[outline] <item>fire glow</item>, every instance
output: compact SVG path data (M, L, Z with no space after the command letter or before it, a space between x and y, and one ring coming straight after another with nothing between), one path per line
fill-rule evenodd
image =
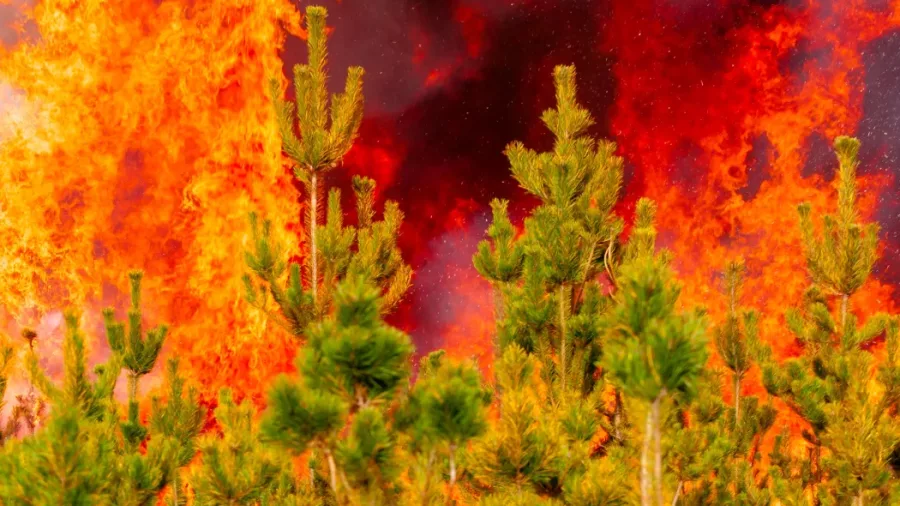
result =
M392 322L413 334L421 351L445 346L455 355L473 356L489 371L493 322L490 291L471 266L471 255L487 224L488 202L493 197L509 198L515 220L533 204L513 184L501 151L513 139L541 148L551 140L537 118L552 102L551 67L562 62L577 65L582 99L598 121L598 134L616 140L627 163L627 184L619 211L628 219L637 197L648 196L660 204L661 245L675 251L685 306L704 304L715 318L724 308L716 274L731 257L745 256L750 270L745 304L763 310L762 335L783 357L795 353L781 317L807 287L795 207L805 200L821 211L833 208L831 139L844 132L862 138L862 209L882 224L883 256L873 280L855 297L854 306L864 313L896 307L900 150L900 106L892 90L900 83L900 1L716 1L635 0L534 2L451 1L442 7L415 8L415 2L384 0L366 6L346 1L331 6L333 68L349 63L366 66L367 115L360 138L331 183L345 186L348 173L362 173L379 181L379 197L398 200L407 217L401 243L416 273L414 288ZM30 325L42 335L39 351L49 364L58 356L60 309L80 308L87 331L100 336L99 307L124 308L125 273L134 267L145 270L145 315L174 327L166 354L181 356L187 373L211 398L222 385L260 402L272 377L291 368L294 343L242 302L243 247L248 235L247 214L254 209L274 220L302 256L301 206L304 201L282 161L273 108L265 90L268 78L283 75L282 63L303 60L299 9L287 0L118 0L39 0L33 4L0 0L0 20L16 30L0 51L0 240L0 318L8 334Z

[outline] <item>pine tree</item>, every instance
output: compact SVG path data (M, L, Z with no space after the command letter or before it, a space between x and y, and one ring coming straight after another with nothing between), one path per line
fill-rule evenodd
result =
M47 408L46 399L38 395L36 390L34 384L30 381L28 392L24 394L20 394L16 396L16 403L13 408L7 429L10 435L18 434L20 427L24 424L29 434L34 434L41 420L44 416ZM29 360L34 360L35 354L34 344L37 338L37 333L33 330L29 328L24 328L21 333L28 345Z
M541 119L556 139L551 152L538 153L515 141L505 149L513 176L526 191L542 202L525 221L523 242L519 245L513 241L514 234L502 202L493 203L495 221L488 233L492 242L483 243L474 259L475 266L499 290L498 315L508 317L501 324L501 342L514 342L539 355L544 363L543 369L556 387L555 397L562 399L572 392L590 392L593 387L593 365L596 361L597 344L590 339L575 343L569 325L573 317L593 318L587 311L596 311L603 304L587 295L599 293L597 277L605 270L605 255L622 229L622 221L611 214L618 197L622 179L622 159L614 154L616 147L612 142L596 140L586 133L593 123L590 113L576 102L575 68L561 65L554 70L557 107L544 112ZM551 318L544 294L552 294L555 307Z
M190 482L194 490L194 502L197 506L210 505L254 505L269 493L277 482L281 469L285 464L282 458L260 443L258 429L254 421L255 409L246 401L239 405L235 404L230 390L224 389L220 392L218 407L214 411L215 418L221 429L221 434L211 433L201 438L199 445L202 457L200 466L193 471Z
M312 447L321 449L328 463L329 483L339 502L384 503L397 494L392 482L401 470L396 458L397 433L392 429L388 411L410 375L409 360L414 349L407 335L381 321L379 290L372 287L363 276L355 276L339 284L334 296L336 308L334 318L312 325L308 331L309 341L301 351L297 364L301 377L299 381L281 378L270 393L270 403L261 427L266 439L297 455ZM346 431L346 437L338 439L339 431Z
M90 419L75 405L54 405L53 415L35 436L10 441L0 455L0 496L8 506L27 505L50 506L60 505L85 506L111 503L112 486L115 482L116 465L114 425Z
M696 396L698 378L706 362L705 321L701 316L692 313L680 314L674 310L680 290L673 282L665 264L656 258L632 263L622 268L619 280L619 289L616 294L617 304L607 317L606 328L610 329L603 363L615 382L624 393L649 405L646 420L641 457L641 489L642 505L663 504L661 431L661 413L663 401L670 397L686 403ZM651 459L653 470L651 478Z
M33 345L36 334L28 329L23 334L29 342L29 364L33 383L46 394L52 405L45 427L34 435L6 446L0 456L0 467L7 471L0 483L0 491L10 504L115 504L123 506L149 506L157 503L161 492L194 455L193 442L201 427L204 415L196 400L196 392L191 391L186 399L182 397L183 380L177 374L175 362L169 364L169 398L165 405L154 398L149 429L140 422L137 410L137 379L152 371L166 332L164 325L151 331L144 338L140 308L140 273L131 273L132 301L128 324L116 322L111 309L104 311L108 342L112 355L107 362L96 367L93 380L87 373L85 338L79 328L77 315L69 313L66 318L67 332L63 343L64 355L63 385L58 387L41 371ZM121 422L121 412L112 395L124 363L129 373L129 406L125 422ZM27 418L38 414L38 404L35 413L21 415L31 428L36 425ZM176 497L170 504L185 504Z
M809 491L815 504L826 504L832 501L847 502L855 506L884 500L890 477L888 458L900 439L890 408L894 401L891 383L876 388L877 379L890 378L896 366L896 353L883 365L877 367L866 347L887 330L888 349L897 347L892 319L885 315L873 315L860 327L850 305L850 298L865 282L877 257L877 224L860 224L856 204L856 173L859 141L848 137L838 137L834 144L840 168L836 180L838 191L838 213L824 216L821 239L816 233L809 204L799 206L800 222L812 285L805 295L801 307L789 310L786 315L788 327L802 346L802 356L778 364L769 348L762 348L759 353L763 368L763 382L768 391L781 399L809 425L802 435L808 446L808 459L801 464L793 462L783 444L776 447L773 475L775 486L787 496ZM838 299L837 319L829 308L829 296Z
M158 444L160 440L174 445L175 450L164 469L165 480L169 485L167 493L167 504L178 506L187 502L183 489L184 482L181 478L181 469L188 465L197 453L197 440L205 422L206 412L199 404L197 390L193 387L184 392L185 380L178 372L179 364L178 359L170 359L167 364L167 371L168 390L165 403L158 397L153 397L149 425L151 445Z
M741 314L738 307L744 272L744 265L739 262L732 262L727 265L724 275L725 288L728 299L728 310L723 324L716 328L714 333L716 348L725 365L731 372L733 380L734 411L735 423L739 423L740 416L741 381L751 366L751 359L747 340L754 340L758 339L757 321L758 317L755 312L748 312Z
M122 368L122 357L117 353L113 353L107 363L96 366L94 370L96 378L93 382L88 378L85 344L85 338L79 326L79 316L75 313L69 312L65 314L66 334L63 344L63 355L64 367L63 384L61 388L54 384L41 369L36 355L31 355L29 367L33 384L49 399L54 409L61 406L70 407L76 410L89 420L102 421L116 417L116 405L113 397L114 389ZM109 348L115 350L112 341ZM108 340L113 336L107 335Z
M742 396L741 381L752 366L752 350L758 347L758 313L744 309L740 304L745 268L741 261L733 261L726 265L722 278L722 290L727 302L727 310L722 322L713 329L716 348L726 370L709 369L699 377L697 401L686 406L682 416L678 416L671 434L669 450L671 467L678 480L677 492L684 491L679 501L688 504L767 505L772 501L764 479L760 480L755 476L754 467L760 459L759 445L775 421L775 408L769 404L760 404L759 398ZM730 408L722 401L719 394L723 385L731 385L732 399Z
M326 9L310 5L307 9L307 40L309 63L294 67L295 103L282 100L280 88L274 79L271 84L272 99L275 104L284 153L288 155L296 178L304 185L310 198L306 219L308 250L301 275L299 265L287 263L283 258L284 249L271 235L271 223L264 220L261 228L255 215L251 216L253 248L246 255L247 264L258 280L245 277L248 301L268 313L267 299L271 296L284 318L283 323L292 333L299 336L310 322L319 320L330 313L332 306L332 293L338 281L349 275L364 273L382 290L382 311L386 313L393 309L408 289L411 281L411 270L403 261L397 246L397 238L403 217L396 202L386 202L383 221L375 221L374 196L375 183L371 178L353 176L352 186L356 199L357 227L344 227L340 193L336 188L328 192L327 221L322 225L324 175L338 165L355 140L363 115L362 69L358 67L348 69L345 91L332 97L330 103L327 97L325 64L327 59L325 25Z
M627 452L621 447L612 449L612 453L601 459L591 459L583 473L574 474L567 481L564 488L565 504L572 506L630 506L637 503L637 498L632 485L631 475Z
M333 96L329 104L327 93L327 77L325 68L327 59L325 22L327 13L324 7L310 6L306 8L308 63L295 65L294 71L295 103L281 101L277 80L271 83L271 93L276 109L283 150L291 159L295 176L306 188L310 198L307 219L310 240L306 274L309 282L313 300L317 300L319 282L317 229L319 225L319 219L322 178L326 172L334 168L351 147L361 123L363 111L362 78L364 73L361 67L349 67L344 92Z
M162 325L148 331L144 337L141 308L140 287L143 274L137 270L129 273L131 300L127 322L116 321L113 308L107 308L103 313L109 345L112 351L122 357L122 365L127 372L128 382L128 420L121 426L127 442L133 448L139 446L147 436L147 428L142 425L138 417L138 389L140 378L150 373L154 368L168 331L166 326Z
M482 241L478 244L477 251L473 258L473 264L478 272L491 283L494 297L495 320L498 326L506 317L505 303L503 294L510 289L510 285L514 284L521 278L524 261L524 254L521 242L516 240L516 231L508 216L508 200L494 199L491 203L493 220L487 231L488 239ZM501 344L498 339L495 343L494 357L498 360L501 355Z
M11 505L22 504L53 505L60 504L85 505L110 502L122 477L115 440L118 421L112 396L121 361L116 354L105 364L95 368L97 379L91 382L87 374L84 337L80 332L77 315L69 312L66 316L67 330L63 345L64 353L63 384L61 388L53 384L41 370L36 355L31 355L29 366L33 383L52 401L52 414L41 431L31 437L8 443L0 456L0 495Z
M516 496L536 492L547 486L558 476L565 459L563 435L557 419L546 408L547 401L545 386L538 375L539 361L516 344L510 344L505 350L496 368L496 380L504 394L500 400L503 415L492 429L473 447L469 461L476 479L493 491L502 493L506 490Z
M475 365L470 362L459 362L447 358L442 350L430 354L422 359L418 378L408 400L397 415L397 428L410 434L410 458L415 459L416 454L423 455L425 461L420 472L424 477L421 493L424 498L423 503L429 504L428 496L433 493L433 477L436 459L440 457L447 462L449 476L448 487L452 494L458 476L457 455L470 440L479 436L487 430L487 407L491 400L491 392L482 385L482 380Z

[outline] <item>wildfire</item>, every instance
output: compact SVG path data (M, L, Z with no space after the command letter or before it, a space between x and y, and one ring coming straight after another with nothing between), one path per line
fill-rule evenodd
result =
M0 122L0 236L5 247L0 258L0 302L5 310L3 327L16 336L20 325L41 326L40 354L51 363L59 345L58 316L47 312L69 307L85 311L83 321L94 336L100 336L99 308L111 304L121 308L119 290L127 287L125 272L136 267L145 270L145 314L152 322L168 322L175 328L167 354L181 357L190 375L212 393L228 383L238 394L258 398L267 379L291 365L288 338L268 328L240 301L247 214L256 209L277 222L289 236L300 214L295 191L280 159L280 144L266 87L269 78L282 75L280 54L285 30L301 36L298 11L286 0L177 3L130 0L117 2L49 0L38 3L28 13L38 35L0 53L0 92L6 110Z
M253 209L274 220L296 255L301 253L300 198L282 159L266 82L281 75L286 33L301 36L299 12L290 0L120 0L42 0L30 7L16 0L3 9L18 8L19 40L0 49L0 214L0 318L7 333L16 336L23 325L39 328L41 353L51 363L59 345L60 308L81 308L86 330L101 337L100 306L124 307L125 272L136 267L145 270L145 315L154 322L169 322L174 330L166 355L182 357L185 371L212 397L221 385L259 401L271 377L290 368L294 345L241 300L246 215ZM716 274L731 257L745 256L749 269L745 303L763 311L762 334L784 357L795 352L782 322L783 309L797 302L806 284L795 206L807 200L819 211L833 208L831 139L838 134L856 134L867 112L864 101L866 48L900 26L900 2L815 1L789 7L725 0L691 10L694 3L665 0L619 0L583 23L597 22L577 36L590 37L578 51L609 56L609 76L579 68L579 84L606 135L616 140L631 172L621 210L625 215L640 195L658 202L662 244L675 252L686 305L705 304L715 319L724 309ZM550 84L549 69L574 50L568 42L545 54L525 54L527 75L516 89L490 90L493 54L519 50L495 47L503 15L518 29L551 35L553 16L518 14L547 7L540 4L460 1L447 11L462 49L448 52L426 26L407 26L409 69L417 102L400 113L369 117L344 164L379 181L379 194L400 200L407 219L402 240L411 264L418 269L413 294L393 321L416 336L423 351L446 345L455 355L474 356L489 370L493 324L490 287L476 276L469 260L487 222L481 218L493 191L511 180L500 151L508 141L544 138L539 112L553 103L534 87ZM873 154L884 148L863 137L862 205L869 218L877 217L884 188L897 184ZM865 286L853 302L860 313L896 309L892 280L884 275ZM464 161L452 132L479 132L472 150L491 154ZM517 114L517 132L507 132L476 115L490 105L494 116ZM432 156L439 139L419 135L429 122L451 147ZM466 107L447 107L440 97L461 101ZM529 204L517 193L512 206L522 208ZM104 346L96 344L95 359L104 357Z

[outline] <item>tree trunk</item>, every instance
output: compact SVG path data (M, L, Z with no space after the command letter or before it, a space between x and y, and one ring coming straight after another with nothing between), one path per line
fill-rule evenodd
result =
M326 455L329 468L330 480L330 485L335 495L336 499L338 499L337 495L337 477L335 461L331 452L326 450Z
M740 397L741 379L739 375L735 374L734 377L734 392L735 414L735 429L737 430L738 425L740 420Z
M499 401L502 395L502 390L499 384L496 380L496 374L494 367L501 358L502 354L499 331L501 323L505 318L505 306L502 291L499 282L493 284L493 289L495 316L495 334L493 340L494 358L491 364L492 371L494 378L496 399ZM502 418L502 403L498 402L498 412Z
M435 449L432 449L429 454L426 466L425 475L425 484L422 493L422 506L428 506L430 497L431 480L432 476L434 459L436 454Z
M662 398L665 394L665 389L657 397L652 405L653 417L654 457L654 471L655 493L658 506L663 506L662 460L661 441L660 406Z
M844 328L846 324L847 314L848 314L849 296L848 294L843 294L841 300L841 332L844 332Z
M450 478L449 487L452 492L457 476L457 472L456 468L455 457L456 445L452 444L450 446L449 460L450 470Z
M310 282L314 304L317 301L318 285L318 265L316 235L318 222L318 196L319 191L318 184L318 176L316 172L312 170L310 184L310 244L311 266L311 277Z
M131 371L128 376L129 400L131 403L137 402L138 382L139 376Z
M641 506L652 506L651 489L651 479L649 458L650 458L651 441L653 437L653 417L654 415L652 405L647 414L644 438L642 449L641 460L640 485L641 493Z
M177 467L174 471L172 479L173 503L175 506L179 506L179 500L178 479L177 481L178 475L178 470Z
M671 505L672 506L676 506L680 497L681 492L683 488L683 481L679 481L678 485L672 500Z
M615 405L613 419L613 436L616 441L621 444L623 440L622 431L621 427L623 422L622 400L621 393L618 389L614 389Z
M565 394L566 390L566 356L567 352L566 345L566 314L567 310L566 305L566 287L564 284L559 287L559 327L560 349L560 373L562 393Z

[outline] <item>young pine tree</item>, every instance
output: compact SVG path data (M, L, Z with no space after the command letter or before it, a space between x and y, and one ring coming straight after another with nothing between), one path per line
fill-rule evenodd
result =
M422 359L418 378L412 391L397 416L397 428L408 434L408 458L413 461L410 475L421 479L423 483L416 483L417 504L435 504L440 495L435 489L435 470L439 462L445 462L448 475L448 494L452 494L458 477L458 455L469 441L485 432L487 428L487 407L491 400L490 391L483 386L481 377L475 365L469 362L457 362L446 357L443 350L429 354Z
M246 254L246 261L256 279L246 276L245 282L248 301L268 314L295 335L300 336L310 322L320 320L331 312L333 291L338 281L348 276L364 274L382 290L381 309L385 314L393 309L410 287L412 271L403 261L396 243L403 215L396 203L386 202L383 221L375 221L374 198L375 183L372 179L356 176L351 181L356 200L357 226L344 227L340 193L337 189L328 192L327 222L322 225L324 175L338 165L355 140L363 112L362 80L363 70L357 66L349 69L344 93L333 96L329 102L327 95L325 8L307 7L307 23L309 63L294 67L295 103L282 100L277 82L272 80L271 93L276 108L283 150L290 160L296 177L305 187L309 196L306 219L308 249L301 274L299 265L287 262L283 255L284 249L272 235L270 222L265 220L260 224L255 215L251 215L252 247ZM269 297L273 300L281 313L280 317L269 313Z
M214 413L221 434L211 433L201 438L199 445L202 457L200 465L193 470L190 480L194 493L194 502L197 506L210 505L256 505L272 492L276 485L283 466L287 465L282 457L260 443L259 432L254 420L256 410L246 401L239 405L235 404L230 390L224 389L220 392L219 404Z
M291 159L295 176L306 188L310 199L307 218L310 244L306 268L313 300L317 299L319 282L317 229L319 221L322 176L337 165L353 144L362 119L363 111L362 78L364 73L362 67L352 67L348 69L344 93L333 96L329 104L327 89L326 8L310 5L306 10L308 63L295 65L294 70L295 103L283 101L279 98L280 93L276 80L271 83L272 98L275 103L283 150Z
M394 481L402 469L397 458L397 436L392 426L391 414L394 400L408 382L413 347L407 335L385 324L381 319L379 290L373 287L362 277L357 276L344 281L335 292L335 318L311 326L307 333L309 340L298 357L297 364L301 376L299 380L281 378L270 391L269 406L261 427L265 439L297 455L315 447L325 456L328 466L329 483L333 494L341 504L386 504L399 493Z
M672 398L683 404L689 403L696 395L698 379L707 359L704 318L694 313L682 314L675 310L679 292L665 263L655 258L647 258L630 263L621 269L616 296L617 303L607 317L605 324L608 331L607 348L604 354L604 365L623 394L648 405L641 455L641 501L643 506L663 504L662 410L666 399Z
M138 390L140 378L150 373L154 369L169 329L162 325L150 330L144 336L141 307L141 290L140 286L143 275L138 271L129 272L131 302L127 322L117 321L112 308L106 309L103 314L106 328L108 342L112 351L121 357L122 365L127 372L128 384L128 419L122 426L127 444L136 449L147 437L147 428L140 423L138 408Z
M889 501L890 470L888 458L900 439L894 414L895 387L892 382L878 384L896 374L896 327L893 319L883 315L873 315L861 326L850 304L851 297L865 282L877 257L877 225L860 223L856 203L856 174L859 141L848 137L838 137L834 143L838 161L838 213L824 216L820 236L816 232L809 204L800 205L799 211L809 274L813 283L799 308L789 310L786 315L788 326L802 347L803 355L778 363L769 348L760 351L764 385L770 393L782 399L809 426L803 432L809 456L800 463L792 461L782 438L774 451L773 486L785 500L808 493L814 504L883 504ZM887 328L888 360L878 366L868 348ZM834 312L828 305L833 301L837 304Z
M161 445L170 444L174 449L167 464L163 469L165 480L169 484L166 494L166 505L179 506L186 503L186 496L184 492L184 480L181 476L183 468L191 462L198 450L197 441L206 419L206 411L199 405L197 389L191 387L185 392L185 378L178 373L179 363L177 359L170 359L167 364L167 372L168 389L165 402L158 397L153 397L149 423L150 445ZM153 453L148 446L148 455Z
M128 325L115 321L111 310L105 311L107 339L112 354L108 362L95 368L93 378L87 373L85 339L79 328L77 315L69 314L66 318L67 332L63 342L64 358L63 385L58 387L42 372L32 346L29 357L32 380L51 402L50 415L43 429L31 436L6 446L0 456L0 467L4 471L0 483L0 496L9 504L55 505L60 504L115 504L125 506L147 506L156 504L161 492L194 455L193 442L204 418L194 393L183 399L181 387L183 381L177 376L174 364L170 366L170 390L167 404L154 400L149 430L138 418L136 396L137 378L151 372L165 335L164 326L150 331L146 339L141 329L139 272L131 274L132 302ZM129 409L125 422L121 422L121 412L112 395L124 363L130 375ZM26 332L30 345L35 339L34 333ZM185 503L176 497L172 504Z
M500 400L502 415L491 430L475 444L469 457L469 465L477 482L485 489L485 495L503 497L512 504L516 498L541 492L550 486L559 477L566 460L564 436L555 412L546 408L548 403L546 386L541 380L539 373L540 361L513 342L508 345L496 366L496 381L504 393Z
M71 313L66 316L67 330L63 345L64 358L63 387L57 387L42 372L35 356L31 356L32 381L52 402L51 415L42 428L33 436L7 442L0 456L0 495L8 505L35 504L45 506L60 504L84 505L110 503L123 476L116 444L118 422L112 397L120 361L115 353L110 361L97 369L97 379L92 382L87 376L84 338L78 326L78 317Z
M576 102L575 68L561 65L554 70L557 107L544 112L542 120L555 137L553 151L538 153L517 142L511 143L505 151L514 177L525 190L539 199L541 203L525 221L523 238L516 241L503 202L493 202L494 222L488 232L490 240L481 244L474 258L475 266L494 286L500 295L497 302L498 316L505 317L501 324L500 347L513 342L538 355L543 363L542 371L554 387L554 397L558 403L571 393L588 394L593 390L594 367L599 349L595 333L589 332L579 336L572 335L571 320L578 317L590 322L603 307L598 277L605 269L605 255L622 229L622 222L610 213L618 198L622 177L622 159L614 154L615 143L596 140L586 133L593 121L588 111Z

